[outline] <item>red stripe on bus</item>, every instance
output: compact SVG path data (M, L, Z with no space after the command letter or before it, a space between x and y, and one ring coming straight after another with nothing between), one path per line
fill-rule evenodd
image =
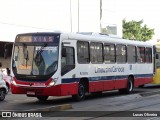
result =
M138 86L150 83L154 80L153 79L152 77L147 77L149 78L135 78L134 83L134 87L138 87Z
M27 91L30 91L35 92L35 95L54 96L60 96L73 95L78 93L78 83L69 83L67 84L62 84L51 87L38 88L28 87L24 87L16 86L12 84L11 85L11 89L13 94L27 94ZM127 79L120 79L118 80L102 80L98 82L99 81L93 82L89 82L89 92L93 92L104 91L118 89L126 88L127 86ZM152 76L151 78L136 78L134 81L134 86L137 87L137 86L149 83L153 80ZM28 83L29 82L24 82L23 83L27 85ZM18 83L21 83L23 82L21 82L17 82L17 80L15 81Z

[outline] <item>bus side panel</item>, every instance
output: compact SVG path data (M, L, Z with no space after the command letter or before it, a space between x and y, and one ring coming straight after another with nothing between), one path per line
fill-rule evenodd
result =
M89 92L94 92L103 91L103 81L98 81L100 82L97 81L95 82L90 82L89 85Z
M62 84L61 87L61 94L62 96L69 95L73 95L78 93L78 83L71 83L69 84Z
M154 80L153 79L152 77L150 78L135 78L134 85L135 87L139 87L138 86L150 83Z
M158 68L156 68L154 78L153 76L153 80L152 83L155 84L160 84L160 69Z
M104 90L113 90L115 87L115 80L106 80L108 81L104 81Z
M119 79L115 81L115 89L117 89L126 88L127 86L127 84L128 80L126 79Z

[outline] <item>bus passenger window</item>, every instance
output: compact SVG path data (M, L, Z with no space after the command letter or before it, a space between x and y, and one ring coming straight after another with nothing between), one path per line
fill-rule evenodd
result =
M127 59L128 63L135 63L136 61L136 47L134 46L129 46L131 45L127 46Z
M85 64L90 62L89 51L89 43L88 42L78 41L77 44L77 58L79 63L81 64Z
M116 59L118 63L125 63L126 61L126 46L124 45L119 45L121 44L117 45L116 46Z
M105 44L104 47L104 62L107 63L111 63L115 62L115 45L113 44Z
M137 47L137 62L142 63L146 62L145 61L145 48L143 47Z
M152 48L146 48L145 57L146 55L146 62L148 63L152 63Z
M90 54L91 62L94 63L103 63L103 55L102 57L103 52L102 47L103 49L103 44L101 43L91 42L90 45Z

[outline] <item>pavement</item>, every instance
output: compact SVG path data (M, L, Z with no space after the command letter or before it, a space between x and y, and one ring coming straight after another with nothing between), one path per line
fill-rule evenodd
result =
M48 112L61 111L65 111L67 110L72 111L72 110L76 111L80 111L82 110L83 112L83 106L80 105L82 104L63 104L59 105L52 105L48 107L48 106L46 107L42 105L42 107L32 108L34 109L27 109L19 107L22 109L17 109L17 111L27 111L31 112L42 111ZM130 100L142 98L155 95L159 95L160 94L160 90L153 90L151 91L147 88L151 87L150 90L153 86L148 85L145 91L147 92L141 92L127 95L121 96L116 96L108 98L107 99L107 103L111 102L113 103L114 101L116 105L116 101L118 102L122 102L120 103L125 104L124 100L125 101L126 100L130 101ZM92 102L88 102L82 101L85 107L85 103L87 108L87 106L94 106ZM106 102L106 98L104 101L102 96L99 100L100 102L96 104L98 105L99 104L100 106L102 100L104 102ZM112 111L115 111L116 109L117 108L112 108ZM5 110L8 111L14 111L11 109L9 110ZM0 117L2 114L2 112L0 112ZM99 108L99 109L103 111L103 109ZM90 111L92 108L90 107ZM16 109L13 110L16 111ZM77 108L79 109L76 109Z

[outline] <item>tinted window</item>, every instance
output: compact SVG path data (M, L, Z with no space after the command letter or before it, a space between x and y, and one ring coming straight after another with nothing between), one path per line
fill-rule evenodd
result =
M130 63L135 63L136 61L136 47L134 46L127 46L127 54L128 58L127 56L127 61Z
M62 66L61 64L62 69L61 67L62 71L61 69L61 75L63 75L75 68L75 59L74 52L74 48L70 47L64 47L62 48L67 50L65 50L66 52L66 56L62 56L61 61Z
M78 62L81 63L89 63L90 59L89 58L89 43L87 42L78 41L77 44L77 48Z
M142 63L146 62L145 61L145 55L144 57L145 53L145 48L143 47L137 47L137 62Z
M116 60L118 63L122 63L126 62L126 46L124 45L116 45Z
M103 58L102 53L103 53L102 48L103 45L100 43L96 43L92 42L90 45L90 49L91 61L93 63L102 63L103 62Z
M146 48L146 61L147 63L151 63L152 61L152 49L150 48Z
M115 45L111 44L105 44L104 47L104 62L107 63L115 62Z

